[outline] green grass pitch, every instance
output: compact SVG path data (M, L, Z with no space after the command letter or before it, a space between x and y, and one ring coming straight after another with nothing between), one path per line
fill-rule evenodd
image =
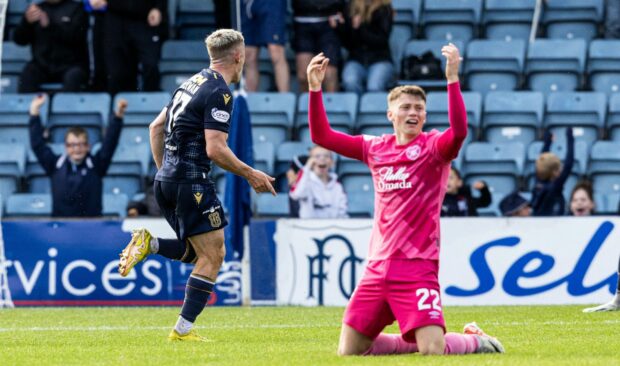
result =
M448 331L460 332L464 323L475 320L488 333L497 337L503 342L507 353L503 355L480 355L423 357L417 354L393 356L365 357L337 357L336 351L343 308L324 307L304 308L297 307L207 308L198 319L197 328L200 334L211 339L209 343L169 343L166 338L179 310L175 308L26 308L0 310L0 365L272 365L410 365L417 362L427 365L618 365L620 361L620 312L585 314L581 313L582 306L508 306L504 307L448 307L445 312ZM395 324L386 331L399 332Z

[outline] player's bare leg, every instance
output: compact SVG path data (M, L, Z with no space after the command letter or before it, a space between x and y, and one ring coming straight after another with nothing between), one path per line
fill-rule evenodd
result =
M290 87L290 75L289 66L285 55L285 51L284 46L275 44L269 44L268 49L273 66L276 84L278 92L288 92Z
M415 330L416 342L420 353L424 355L439 355L444 354L446 346L443 330L441 327L433 325L434 326L427 326L419 328Z
M245 46L245 62L244 66L245 84L246 91L253 92L258 90L259 80L258 58L259 48L254 46Z
M301 52L296 54L296 70L299 87L299 92L308 92L308 80L306 70L311 61L314 56L313 54L305 52Z
M371 348L373 341L372 339L360 333L348 325L343 323L342 325L339 344L338 349L338 355L342 356L351 355L360 355L365 353Z

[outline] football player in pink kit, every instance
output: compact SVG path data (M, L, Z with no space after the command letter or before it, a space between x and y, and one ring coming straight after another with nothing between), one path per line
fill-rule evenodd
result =
M338 350L339 355L371 355L419 352L426 355L505 352L499 340L487 335L473 322L465 326L464 334L446 333L441 303L438 279L440 230L439 219L451 161L456 157L467 133L466 113L460 89L458 71L461 60L458 49L450 43L441 49L447 61L446 66L450 128L444 131L421 132L427 115L425 91L416 86L398 86L389 93L387 117L393 124L394 134L379 136L352 136L331 129L323 106L321 86L329 60L322 54L315 56L307 68L310 93L309 104L309 125L313 142L342 155L362 161L368 165L372 174L375 191L375 216L370 242L367 268L345 311ZM398 321L402 334L381 333L394 319Z

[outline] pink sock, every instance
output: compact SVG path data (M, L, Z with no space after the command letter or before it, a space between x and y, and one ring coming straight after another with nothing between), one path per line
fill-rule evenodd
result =
M445 354L464 354L475 353L479 345L478 338L474 335L467 334L449 333L445 333Z
M371 347L363 355L376 355L397 354L401 354L419 352L416 343L410 343L403 340L401 334L393 334L381 333L375 339Z

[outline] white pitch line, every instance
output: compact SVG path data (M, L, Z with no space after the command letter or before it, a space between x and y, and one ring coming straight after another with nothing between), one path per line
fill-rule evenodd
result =
M58 331L121 331L144 330L168 330L172 328L171 324L170 326L68 326L46 327L12 327L0 328L0 333L5 332L35 332ZM304 328L314 328L335 327L340 328L340 324L318 324L310 325L288 324L277 324L273 325L256 325L252 326L248 325L222 325L196 326L195 329L275 329Z

